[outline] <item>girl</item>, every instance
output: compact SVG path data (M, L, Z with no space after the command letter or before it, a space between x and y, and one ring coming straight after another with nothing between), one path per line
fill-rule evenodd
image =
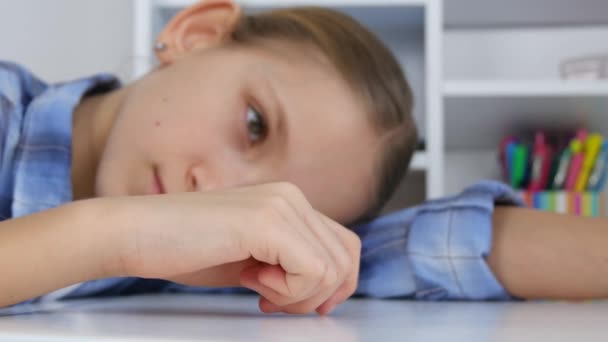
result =
M383 297L490 299L549 297L605 297L608 281L601 271L605 263L604 241L608 238L603 221L551 215L512 207L493 210L495 201L518 203L510 190L493 183L483 183L461 194L346 229L376 215L402 176L413 153L417 135L411 117L411 92L393 56L377 39L351 19L330 10L315 8L288 9L246 17L231 0L205 0L179 13L159 35L155 50L161 66L141 79L121 88L110 74L49 86L15 64L0 63L0 220L0 305L97 295L137 293L148 291L208 291L209 287L239 286L261 294L260 307L264 312L327 313L354 293Z

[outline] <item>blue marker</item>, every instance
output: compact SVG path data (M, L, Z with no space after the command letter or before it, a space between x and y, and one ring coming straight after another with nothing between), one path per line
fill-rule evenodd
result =
M587 190L592 191L602 191L606 181L608 168L608 142L604 142L598 155L592 172L589 178L587 186Z
M506 147L506 165L507 177L506 181L511 184L513 166L514 154L517 143L515 142L509 142Z

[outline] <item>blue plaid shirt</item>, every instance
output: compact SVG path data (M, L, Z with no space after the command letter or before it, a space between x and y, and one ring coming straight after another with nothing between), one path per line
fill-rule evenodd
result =
M483 182L469 188L459 195L425 203L416 207L399 211L353 228L362 240L361 268L357 295L387 298L396 297L429 300L503 300L512 299L494 277L485 260L490 250L492 233L492 214L495 203L522 205L520 199L507 187L497 182ZM72 200L71 176L71 142L72 112L83 96L96 92L103 92L119 87L119 82L113 76L103 74L70 82L52 85L46 84L18 65L0 62L0 221L33 213L61 205ZM162 280L127 277L96 280L77 284L20 304L71 298L158 292L216 293L246 291L241 289L214 289L186 286Z

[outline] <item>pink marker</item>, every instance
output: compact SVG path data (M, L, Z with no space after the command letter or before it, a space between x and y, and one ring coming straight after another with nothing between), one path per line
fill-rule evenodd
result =
M546 143L544 134L540 132L537 132L535 137L534 152L533 156L531 178L528 190L531 191L541 191L545 189L547 185L551 164L551 147Z
M571 141L570 146L572 156L565 185L565 189L572 192L575 188L582 166L584 159L583 148L583 144L585 140L587 135L585 130L579 130L576 137Z

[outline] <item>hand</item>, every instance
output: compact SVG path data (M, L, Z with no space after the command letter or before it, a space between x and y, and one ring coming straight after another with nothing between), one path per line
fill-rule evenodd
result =
M243 286L261 294L260 309L265 312L307 313L316 309L321 314L327 313L354 293L357 284L360 249L360 241L355 234L312 208L299 189L288 183L274 183L205 193L187 193L105 199L114 214L119 215L118 220L123 236L117 262L123 275L151 278L161 278L196 286Z

